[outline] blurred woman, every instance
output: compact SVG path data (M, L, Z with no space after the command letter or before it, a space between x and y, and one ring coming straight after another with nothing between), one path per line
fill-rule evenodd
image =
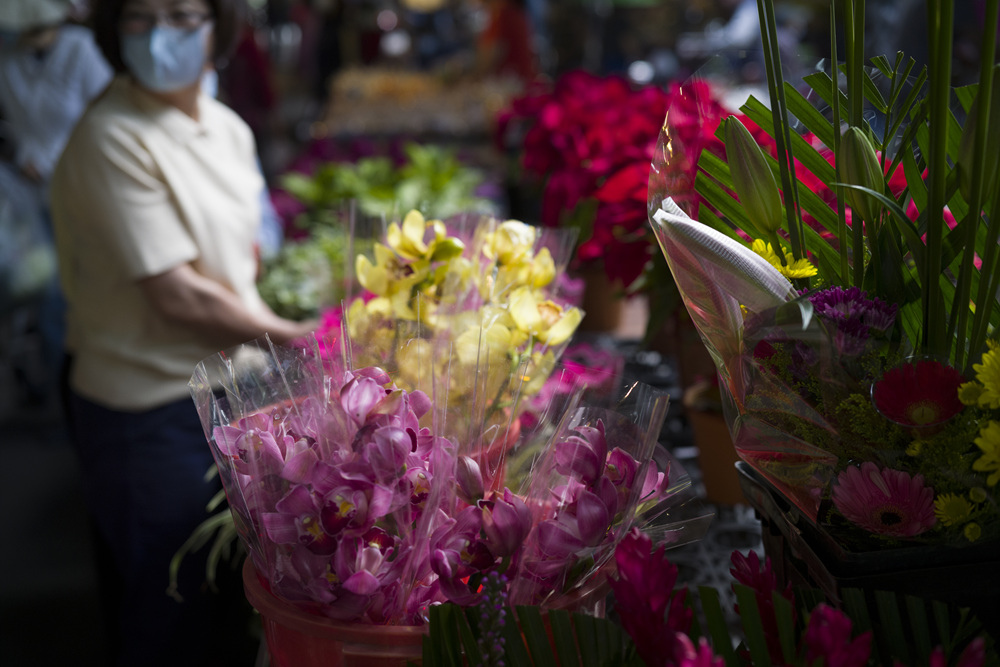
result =
M72 9L67 0L3 0L0 4L0 118L3 129L4 158L0 162L0 232L14 257L3 256L0 271L0 309L16 304L15 335L26 342L36 337L40 345L23 345L21 349L38 353L17 354L11 361L27 392L26 398L42 402L55 397L59 369L62 361L63 315L64 305L56 277L52 235L46 203L47 182L73 127L89 102L108 85L112 71L96 46L91 30L65 22Z
M205 507L219 483L203 479L212 459L187 384L197 362L219 350L267 333L279 343L308 333L315 325L278 318L263 302L256 290L257 260L255 246L263 184L251 131L236 114L201 91L202 77L229 54L243 24L243 6L236 0L95 0L92 21L99 46L117 74L106 93L87 110L70 139L52 178L51 200L62 279L67 301L70 423L83 468L85 492L102 540L108 545L120 586L116 655L119 665L164 665L236 664L245 657L225 651L219 624L226 614L212 612L216 598L204 590L204 562L186 558L177 602L166 595L169 560L205 516Z

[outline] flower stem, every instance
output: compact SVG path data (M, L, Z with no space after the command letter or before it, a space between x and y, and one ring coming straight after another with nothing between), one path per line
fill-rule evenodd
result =
M834 155L838 155L840 148L840 135L841 119L839 99L840 95L840 70L838 58L836 25L837 17L837 0L830 1L831 75L832 84L830 99L834 101L831 106L834 131ZM838 177L838 183L835 187L837 205L839 250L841 268L840 273L840 281L849 285L850 275L849 258L847 238L846 211L844 201L844 189L839 183Z
M954 4L954 0L928 0L929 83L928 100L930 142L928 160L928 220L923 291L923 349L933 354L948 355L949 345L945 338L946 318L943 297L939 283L942 271L942 244L944 225L943 213L946 202L947 156Z
M846 64L848 109L848 124L853 127L862 127L863 119L863 106L864 20L864 0L847 0L844 7L845 17ZM852 216L853 283L857 286L863 286L866 254L864 238L865 224L854 212ZM840 127L835 129L839 136Z
M763 52L774 126L774 135L784 197L790 244L794 259L800 259L806 256L803 240L804 235L797 193L797 181L791 147L791 138L783 83L784 79L781 67L773 0L758 0L758 11L761 24Z
M953 307L958 314L956 330L956 367L961 368L966 365L966 353L970 363L979 350L970 347L966 349L968 331L967 324L970 309L962 305L968 303L970 297L977 233L981 220L984 186L993 186L982 182L985 174L987 136L990 129L987 120L994 111L990 109L993 94L994 72L993 57L996 47L996 31L985 26L996 26L1000 9L1000 0L988 0L985 7L984 30L980 55L980 75L976 101L978 122L976 128L969 211L965 223L967 230L962 266ZM996 300L983 293L983 285L989 281L985 276L981 276L977 305L971 328L973 337L990 315L986 298L991 305ZM996 237L992 234L987 235L986 249L996 245ZM990 232L994 231L993 217L991 216Z

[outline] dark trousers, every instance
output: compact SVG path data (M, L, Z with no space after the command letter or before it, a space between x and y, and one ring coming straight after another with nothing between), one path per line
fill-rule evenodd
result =
M192 400L187 399L140 413L129 413L106 409L71 392L68 397L69 422L82 467L84 492L96 525L98 566L108 608L114 617L109 620L116 663L123 666L154 665L227 665L252 664L254 646L248 630L249 610L237 578L224 562L220 567L224 591L208 591L205 574L206 549L183 559L179 579L180 601L167 594L171 559L200 522L207 518L206 505L220 487L217 478L206 483L204 476L213 460Z

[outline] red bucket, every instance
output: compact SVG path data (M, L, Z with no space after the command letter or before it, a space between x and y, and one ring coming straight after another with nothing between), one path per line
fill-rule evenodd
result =
M422 640L426 632L426 626L385 626L356 623L343 623L305 612L273 595L259 576L251 561L247 558L243 567L243 580L247 599L261 615L272 667L404 667L411 663L421 664Z

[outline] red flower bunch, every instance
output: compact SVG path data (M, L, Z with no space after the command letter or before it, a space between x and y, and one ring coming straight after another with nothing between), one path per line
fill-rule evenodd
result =
M712 636L702 635L694 623L693 607L700 607L709 624L725 627L726 623L713 608L700 605L700 595L690 595L686 587L678 587L678 569L667 557L665 544L654 550L650 538L634 529L619 544L615 553L618 577L609 579L615 598L615 608L622 627L632 639L639 657L648 666L669 667L721 667L726 664L849 667L863 667L871 662L876 634L871 630L861 631L846 612L820 602L810 609L801 609L790 618L792 625L785 627L776 609L775 598L783 596L793 610L797 607L790 583L782 591L769 559L762 561L753 550L746 555L733 551L731 572L735 583L753 590L752 612L736 605L734 610L742 625L745 613L759 618L759 630L743 625L746 636L734 650L730 644L732 638L728 632ZM942 644L932 649L928 662L913 663L942 667L950 663L960 667L982 667L985 663L986 640L980 635L963 646L954 643L946 652ZM782 645L782 634L792 640L788 646Z
M589 200L597 205L592 222L578 248L576 258L579 263L602 261L606 275L628 289L642 273L655 245L647 221L647 197L649 168L667 109L687 161L680 169L678 191L694 193L693 185L698 159L704 148L723 156L723 144L715 135L719 122L732 113L720 104L707 81L683 87L674 83L666 90L653 86L636 87L620 76L598 76L578 69L562 76L553 84L537 83L502 112L498 119L498 136L503 142L517 144L521 150L520 165L527 175L544 180L540 223L550 227L564 225L578 206ZM748 119L742 119L759 141L773 142Z
M713 136L718 123L705 123L704 114L693 109L707 105L717 110L717 120L729 113L713 99L706 83L701 100L682 99L676 84L667 90L652 86L636 87L620 76L597 76L580 70L564 74L553 85L537 84L511 103L498 119L498 135L503 141L519 144L521 166L526 174L544 180L540 222L548 227L566 224L567 215L588 199L597 203L589 234L581 238L576 258L580 263L603 260L605 271L610 280L619 280L626 288L634 283L652 255L653 241L648 227L646 210L648 171L666 109L687 116L692 147L713 146L713 150L721 150L721 142ZM694 154L691 161L692 179L698 155ZM523 139L515 136L520 129Z

